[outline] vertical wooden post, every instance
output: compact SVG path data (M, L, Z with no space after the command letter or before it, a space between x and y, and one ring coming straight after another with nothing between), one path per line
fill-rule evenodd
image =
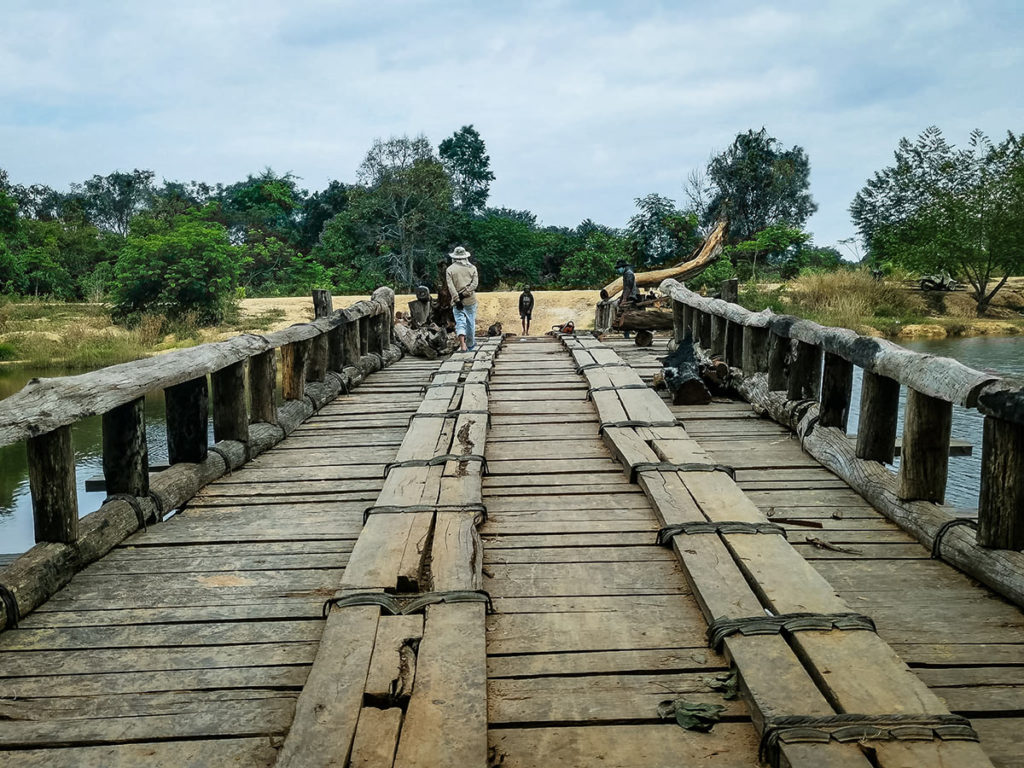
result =
M688 326L687 322L688 318L687 315L688 305L682 302L672 299L672 306L673 330L673 336L677 344L681 344L685 338Z
M948 471L949 449L952 418L952 403L922 394L909 388L905 415L901 455L897 486L897 496L902 500L923 500L943 503Z
M173 464L182 462L199 463L206 459L208 452L208 383L205 375L165 389L167 436L169 462Z
M246 405L245 378L245 361L239 361L217 371L211 375L214 437L215 442L226 440L234 440L247 444L249 439L249 423Z
M358 321L349 321L343 326L344 340L344 357L345 365L356 365L361 355L359 335L359 325Z
M864 370L863 375L859 423L857 435L856 456L861 459L892 463L895 455L895 443L898 420L900 385L896 380Z
M304 396L304 386L306 378L306 364L309 353L309 340L305 340L287 344L281 347L282 363L282 395L285 400L301 400Z
M768 381L768 388L772 391L788 390L788 358L791 345L791 339L779 335L773 331L769 331L767 357Z
M819 421L822 426L837 427L845 431L847 427L852 390L853 364L840 356L832 353L825 352Z
M277 372L276 349L271 349L250 357L248 370L251 422L277 423L277 412L275 398Z
M710 349L711 341L711 317L713 316L706 312L700 312L700 336L701 346L706 350Z
M102 463L107 495L126 494L139 497L147 496L149 492L149 469L144 406L144 398L139 398L131 402L113 409L102 416Z
M333 313L333 300L331 292L325 289L312 289L312 295L314 310L314 317L317 318L325 317Z
M792 362L790 366L787 396L789 400L817 399L820 393L822 354L821 348L804 342L796 341Z
M323 382L328 366L328 338L326 333L318 336L311 340L309 359L306 375L309 381ZM330 291L323 289L314 289L312 293L314 308L314 317L317 319L329 316L333 311L333 301Z
M738 278L731 278L722 282L720 288L720 295L723 300L732 303L737 303L738 299Z
M700 339L702 322L702 313L699 309L691 308L690 315L690 327L692 338L695 343L699 343Z
M741 367L742 361L743 326L733 321L727 321L726 334L726 361L730 367Z
M72 429L69 425L28 440L27 446L29 477L33 508L35 535L36 542L50 542L73 543L78 539L78 514L75 460L72 439Z
M768 357L768 330L762 327L744 326L742 340L742 367L745 375L749 376L766 369Z
M383 351L382 339L383 337L383 327L386 322L386 317L382 314L367 317L366 346L367 352L380 355Z
M982 452L981 487L979 502L979 526L977 536L979 545L992 548L1014 550L1024 549L1024 426L992 417L985 417Z
M710 317L711 328L710 329L710 345L709 354L713 357L724 357L726 349L726 327L727 321L723 318L717 315L712 314Z
M370 329L369 331L370 318L365 316L358 320L359 347L360 351L360 355L364 355L368 353L369 349L369 343Z
M345 364L344 341L345 326L338 326L327 333L327 344L328 348L327 361L327 370L334 372L341 372Z

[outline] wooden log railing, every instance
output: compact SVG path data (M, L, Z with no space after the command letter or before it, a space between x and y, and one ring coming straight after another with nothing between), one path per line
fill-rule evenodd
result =
M804 448L885 514L957 567L1024 606L1024 385L1024 381L975 370L951 359L914 352L887 341L765 310L754 313L734 303L702 297L670 278L659 289L673 300L677 340L688 327L706 352L717 353L714 335L699 332L724 322L743 337L742 365L728 341L725 350L733 387L754 406L799 434ZM944 505L953 404L975 409L984 415L981 482L976 533L971 525L946 525L958 518ZM859 427L855 443L847 439L846 424L852 393L852 373L855 366L864 370ZM898 475L884 466L894 458L901 386L909 390Z
M378 288L370 299L333 312L329 296L315 297L318 319L266 335L244 334L225 341L197 346L76 376L31 380L21 391L0 402L0 446L26 441L36 545L0 571L0 630L7 629L65 585L78 570L102 556L137 529L158 522L191 499L201 487L276 444L330 400L401 357L401 350L390 342L395 293L389 288ZM103 414L103 467L107 497L99 509L79 519L72 426L81 419ZM143 406L146 395L161 390L165 396L169 468L151 475L149 471ZM275 405L278 353L281 360L283 405ZM208 446L208 425L212 410L214 445Z

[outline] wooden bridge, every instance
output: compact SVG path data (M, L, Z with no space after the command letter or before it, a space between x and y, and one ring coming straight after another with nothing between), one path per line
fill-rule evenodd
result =
M0 766L504 766L834 766L866 768L1024 766L1024 558L1019 551L1024 520L1020 386L872 340L695 296L669 280L679 338L690 332L730 365L733 385L751 401L720 398L705 406L672 406L650 384L668 339L650 348L585 335L485 341L442 362L403 358L391 343L392 293L381 288L372 300L265 337L247 336L77 377L37 382L0 404L0 444L28 439L38 545L0 571ZM940 504L948 446L947 405L956 401L988 413L978 532ZM71 424L104 413L104 471L108 501L78 521ZM140 398L165 390L171 468L149 473ZM866 369L862 426L855 445L845 435L852 364ZM900 383L911 388L899 478L885 468L896 440L893 410ZM207 411L211 411L216 442L207 446Z

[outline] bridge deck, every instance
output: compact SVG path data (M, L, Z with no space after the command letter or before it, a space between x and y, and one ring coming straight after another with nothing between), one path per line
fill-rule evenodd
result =
M363 516L382 488L381 470L395 455L434 363L406 358L328 406L277 447L203 490L177 517L130 538L13 629L0 634L0 766L273 765L324 629L320 606L338 587ZM651 543L659 524L645 493L627 478L598 435L598 416L568 353L552 339L508 341L491 375L488 475L484 478L483 577L496 609L487 619L487 682L490 761L494 766L748 766L757 764L757 737L747 705L716 690L729 663L704 642L705 621L673 552ZM784 524L795 547L856 610L876 618L880 635L950 707L972 719L986 751L997 766L1024 766L1019 734L1024 726L1024 621L1021 611L937 560L802 451L790 434L737 401L673 409L687 431L715 460L736 467L738 486L771 518ZM657 703L678 697L727 707L711 734L696 734L657 718ZM611 346L646 377L658 369L654 350L614 341Z

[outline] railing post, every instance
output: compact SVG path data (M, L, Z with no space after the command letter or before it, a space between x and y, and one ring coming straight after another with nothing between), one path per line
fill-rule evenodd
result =
M305 395L306 365L309 354L309 340L304 340L281 346L282 362L282 395L284 400L301 400Z
M710 345L709 354L713 357L724 357L726 350L726 335L727 321L723 318L714 314L710 314Z
M702 313L699 309L691 307L690 314L689 313L691 335L694 343L700 344L701 327L702 323L701 317Z
M737 368L741 367L742 361L743 326L733 321L726 321L726 348L725 359L729 366Z
M857 435L856 456L861 459L877 461L892 464L895 454L895 444L898 420L900 386L898 382L887 377L864 370L863 375L859 422Z
M324 380L328 366L328 335L324 333L311 340L310 354L307 375L308 380L319 382ZM317 319L329 316L333 311L333 300L330 292L324 289L314 289L312 293L314 309L314 317Z
M169 463L174 464L183 462L199 463L205 460L208 454L208 429L209 393L206 375L169 387L165 389L167 435Z
M750 376L766 369L768 356L768 332L766 328L754 326L742 326L742 368L745 375Z
M369 338L370 334L369 327L370 319L367 315L359 319L358 323L359 343L360 355L366 355L369 351Z
M359 321L349 321L343 326L344 330L344 359L345 365L356 365L361 355L359 331Z
M212 373L212 395L214 438L215 442L226 440L235 440L247 445L249 438L249 423L246 405L245 380L245 361L239 361Z
M847 427L852 391L853 364L840 356L835 354L825 352L819 418L819 425L829 427L837 427L845 431Z
M124 494L139 497L147 496L149 492L149 468L144 406L145 401L143 397L113 409L102 416L102 463L107 495Z
M325 289L312 289L312 297L314 309L314 317L317 318L325 317L333 313L333 298L331 292Z
M731 303L737 303L738 299L738 278L731 278L722 282L720 286L720 295L722 300Z
M817 399L820 394L822 350L818 346L797 340L789 372L787 396L789 400L796 400Z
M682 302L672 299L673 335L677 345L682 343L686 336L688 325L688 305Z
M948 469L949 447L952 419L952 403L925 395L909 388L904 423L902 446L896 496L902 500L924 500L942 504L944 500Z
M384 313L369 316L366 341L367 347L367 352L381 355L383 352L383 338L384 328L386 324L386 318Z
M327 371L340 372L343 370L345 363L344 340L345 326L337 326L327 333Z
M27 440L27 446L29 477L33 508L35 535L36 542L49 542L72 543L78 539L78 514L75 460L72 438L72 429L69 425Z
M986 415L984 422L981 479L977 539L979 545L991 548L1014 550L1024 549L1024 426Z
M788 389L788 358L791 345L791 339L783 337L773 331L769 331L767 358L768 376L768 387L770 391L783 391Z
M701 345L705 350L709 350L711 345L711 319L713 315L707 312L700 312L700 335Z
M255 355L249 359L248 377L249 382L250 408L251 412L250 421L254 423L259 422L277 424L277 412L275 398L277 372L276 349L271 349Z

